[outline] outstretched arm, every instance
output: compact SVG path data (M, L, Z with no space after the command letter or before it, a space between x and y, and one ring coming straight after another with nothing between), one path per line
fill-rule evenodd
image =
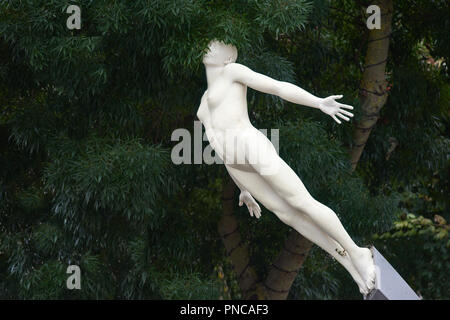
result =
M255 90L270 94L276 95L287 101L298 104L320 109L325 113L330 115L337 123L341 123L337 117L337 116L349 122L349 117L353 117L353 114L343 109L353 109L353 107L348 105L338 103L334 99L339 99L343 96L332 96L325 98L320 98L313 95L301 88L290 83L276 80L262 74L253 71L249 68L243 65L235 63L231 63L226 66L225 70L233 80L241 83Z

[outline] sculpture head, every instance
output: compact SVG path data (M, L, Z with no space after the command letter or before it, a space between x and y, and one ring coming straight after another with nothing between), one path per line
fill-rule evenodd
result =
M203 63L206 65L213 65L222 66L231 63L235 62L237 58L237 49L235 46L227 44L217 40L212 40L209 44L207 53L203 57Z

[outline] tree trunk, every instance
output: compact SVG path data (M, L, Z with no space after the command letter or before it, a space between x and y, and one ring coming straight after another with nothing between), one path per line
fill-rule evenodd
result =
M311 242L294 230L291 230L290 234L282 250L272 266L266 279L265 284L269 299L274 300L285 300L287 297L293 282L306 258L313 244Z
M238 283L244 299L251 299L260 300L267 299L266 291L253 268L250 265L248 250L246 246L243 243L239 232L237 219L234 215L234 201L238 201L234 196L236 187L233 181L229 180L224 185L222 201L223 205L223 213L221 218L218 223L218 231L221 237L234 270L238 278Z
M370 30L364 70L363 76L360 87L360 100L362 108L362 116L355 124L353 136L353 143L350 152L350 159L353 171L355 169L360 158L365 145L372 129L375 125L379 117L379 113L387 99L386 82L385 71L388 54L393 8L393 0L378 0L373 2L381 8L381 29L374 29Z

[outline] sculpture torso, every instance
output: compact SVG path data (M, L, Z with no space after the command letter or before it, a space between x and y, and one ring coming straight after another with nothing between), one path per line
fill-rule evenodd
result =
M206 104L210 114L210 122L209 124L212 130L217 131L224 131L228 129L244 129L252 126L248 116L246 96L247 87L245 85L231 81L224 76L222 76L216 80L212 86L207 88L206 95ZM208 119L200 119L202 122Z
M247 145L255 144L254 140L248 140L252 132L254 137L261 134L258 130L252 126L248 115L247 102L246 100L247 86L240 83L232 81L224 71L213 83L209 85L203 96L197 115L205 128L207 136L212 148L216 151L221 159L230 163L236 163L236 153L245 154L243 149ZM224 150L225 145L229 146L234 144L233 140L237 140L241 144L232 154L228 147Z

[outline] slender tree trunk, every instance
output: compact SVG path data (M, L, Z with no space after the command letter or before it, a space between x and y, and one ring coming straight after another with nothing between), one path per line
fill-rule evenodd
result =
M273 264L266 279L265 284L269 299L276 300L285 300L287 297L293 282L295 279L313 244L311 242L294 230L291 230L290 234L284 246L279 255Z
M266 291L253 268L250 264L248 250L246 246L242 241L238 226L238 222L234 214L234 205L237 200L234 196L235 194L236 187L233 181L229 179L224 185L222 201L223 205L223 211L222 216L218 223L218 231L221 237L234 270L238 278L238 283L244 299L255 299L260 300L267 299Z
M386 102L387 98L385 69L388 55L393 8L393 0L377 0L372 3L379 6L381 10L381 29L370 29L368 46L365 61L365 67L360 87L360 100L362 108L362 117L356 122L353 137L353 143L350 152L350 159L353 171L355 169L360 158L365 145L372 129L375 125L379 117L379 112Z

